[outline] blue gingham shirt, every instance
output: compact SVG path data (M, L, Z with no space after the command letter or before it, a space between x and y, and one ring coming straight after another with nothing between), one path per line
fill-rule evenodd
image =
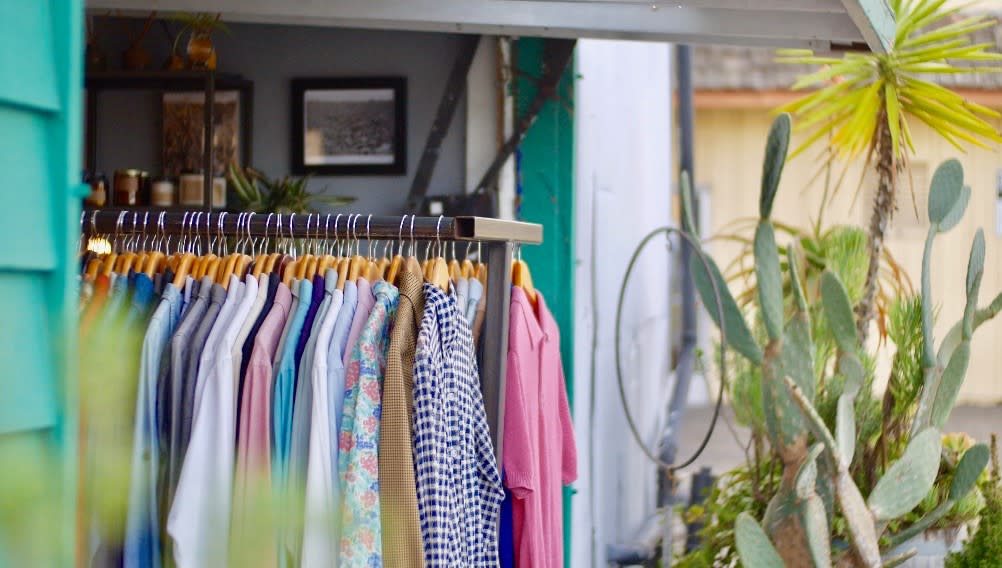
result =
M424 286L425 306L416 344L414 378L414 451L418 502L427 568L460 566L493 567L498 563L497 529L503 492L482 398L472 336L468 323L457 307L455 299L427 282Z

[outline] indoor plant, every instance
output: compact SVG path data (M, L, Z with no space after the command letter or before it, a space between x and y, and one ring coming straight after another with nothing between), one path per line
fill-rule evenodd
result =
M761 346L712 259L693 258L691 272L705 306L715 305L714 288L720 292L723 305L723 322L712 308L709 315L726 331L727 345L760 369L762 428L773 456L768 460L780 471L771 481L762 527L748 512L734 516L733 539L744 563L750 566L815 565L876 566L882 562L882 552L943 519L969 493L988 460L988 447L978 444L957 455L953 464L943 464L940 428L945 424L965 374L973 330L996 313L1002 294L987 308L977 309L977 297L983 272L984 239L980 231L972 247L967 279L965 317L946 335L937 353L932 340L931 245L936 235L954 227L962 218L970 195L959 162L949 161L940 166L933 179L929 202L930 227L922 274L922 295L916 304L920 323L920 383L898 413L909 426L892 430L892 436L867 434L859 414L874 407L869 385L872 378L871 357L860 340L848 293L836 271L825 269L819 281L822 319L837 348L831 364L817 365L809 307L802 287L795 246L788 249L789 294L785 298L780 262L770 213L787 153L790 118L783 114L774 123L767 146L760 202L760 219L754 238L756 284L765 340ZM935 488L934 505L919 518L905 519ZM688 181L683 176L683 209L686 228L691 231ZM874 447L883 443L884 453L876 460Z
M819 140L827 142L828 165L837 158L853 159L865 154L865 169L874 168L878 180L868 228L870 256L865 292L856 308L858 329L862 339L866 340L873 311L879 261L884 245L884 238L896 206L896 192L899 174L904 171L914 150L910 127L916 120L928 126L961 151L961 141L983 146L988 142L1002 142L1002 137L984 118L999 118L999 113L970 101L928 79L930 74L980 73L1000 71L986 63L1002 61L1002 54L987 52L994 44L972 44L969 37L972 32L995 25L995 21L984 16L961 17L960 13L967 5L945 8L946 0L889 0L896 22L896 34L886 54L849 52L840 57L816 55L811 50L785 50L780 53L782 62L823 66L819 70L799 79L793 89L820 88L780 109L793 113L809 136L793 154L798 154Z
M243 211L262 213L301 213L316 212L315 205L322 204L331 207L343 206L354 202L357 198L348 196L331 196L309 192L307 188L310 177L294 178L290 176L271 179L263 173L250 167L243 169L231 164L229 171L229 182L240 201Z
M185 31L190 32L186 50L189 67L196 69L206 69L215 70L217 62L217 55L212 39L212 33L219 30L229 34L229 29L221 20L221 14L212 15L207 13L182 13L174 16L175 20L182 22L184 26L178 34L172 49L172 56L168 61L169 63L175 61L173 56L177 54L177 43L183 35Z

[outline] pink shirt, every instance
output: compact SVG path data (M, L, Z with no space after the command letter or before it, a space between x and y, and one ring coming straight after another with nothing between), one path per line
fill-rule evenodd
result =
M515 565L536 568L563 568L563 550L562 486L577 479L577 460L573 429L567 399L561 359L559 329L547 308L542 295L537 292L537 307L535 311L521 288L513 287L511 302L502 460L507 487L512 491L515 558Z
M238 429L236 493L240 498L249 498L258 484L263 487L268 487L271 469L270 454L272 361L291 306L291 292L284 283L280 283L276 290L274 302L255 337L243 390L241 407L245 409L241 414Z

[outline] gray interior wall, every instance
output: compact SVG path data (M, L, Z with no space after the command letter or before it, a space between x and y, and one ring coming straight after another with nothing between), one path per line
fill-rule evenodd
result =
M291 119L290 80L295 77L404 76L408 81L407 176L356 176L316 177L309 186L315 191L326 188L329 193L358 197L349 210L377 214L400 214L453 61L459 49L459 36L450 34L362 30L253 24L232 24L230 36L220 33L216 35L220 71L238 73L254 82L252 165L272 176L285 176L291 169ZM98 125L98 170L109 175L117 168L143 168L155 174L161 170L161 95L151 92L106 91L100 95ZM465 96L443 144L428 194L461 193L465 177ZM138 31L141 20L101 19L97 22L112 68L118 68L127 27ZM157 24L143 43L152 54L155 67L161 65L169 49L163 30Z

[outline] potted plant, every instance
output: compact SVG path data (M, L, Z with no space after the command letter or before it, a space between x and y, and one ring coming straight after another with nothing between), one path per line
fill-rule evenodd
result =
M330 207L345 206L355 201L356 197L323 195L325 190L319 193L310 193L307 188L310 176L296 178L289 176L271 179L263 173L250 167L243 169L231 164L228 174L229 182L236 194L244 211L260 213L302 213L317 212L316 205L321 204Z
M714 322L726 331L726 345L757 370L749 405L760 415L751 426L769 448L735 475L726 475L716 496L732 508L722 512L711 499L706 511L719 517L706 523L716 531L716 555L688 565L730 565L740 560L745 566L875 566L898 561L887 556L894 548L946 520L971 493L989 458L987 445L958 442L941 434L965 375L974 330L1002 309L1002 294L989 306L979 309L977 301L984 264L984 238L980 230L972 246L966 284L965 317L954 326L937 348L933 343L932 258L928 251L923 261L921 296L898 298L897 333L907 331L913 338L899 337L899 356L894 360L891 382L906 381L912 388L907 392L897 387L890 409L873 397L874 358L860 338L850 296L834 262L811 275L802 269L802 253L795 242L780 253L770 215L787 153L791 123L788 114L776 119L767 144L760 202L760 216L753 241L759 320L749 325L712 258L693 256L691 269L696 287ZM951 160L937 168L930 191L928 248L939 234L951 230L962 218L970 196L959 161ZM688 178L683 176L683 209L686 231L692 228ZM717 314L715 289L721 296L723 319ZM752 502L741 512L733 507L750 496Z
M229 28L221 20L221 14L197 13L183 13L174 15L174 19L184 24L175 41L172 50L172 57L168 61L172 69L177 64L173 58L177 53L177 44L186 31L188 32L188 41L186 51L189 67L195 69L204 69L215 70L217 63L217 55L212 39L212 34L218 30L230 34Z

